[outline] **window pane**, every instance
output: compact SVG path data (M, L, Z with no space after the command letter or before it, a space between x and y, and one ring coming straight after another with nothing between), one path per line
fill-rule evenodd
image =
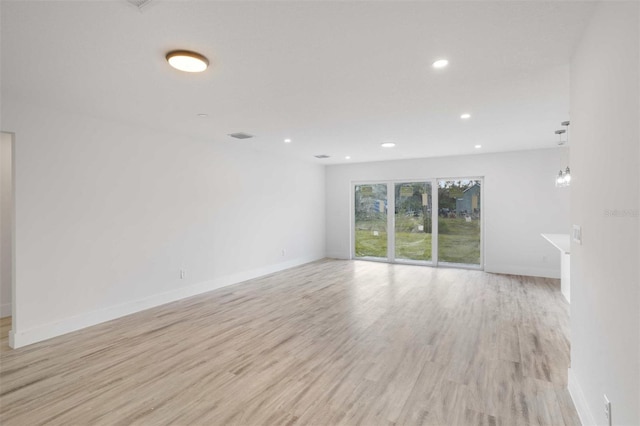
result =
M371 184L369 185L355 185L355 257L368 257L387 258L387 184Z
M480 228L481 206L481 180L463 180L438 180L438 208L438 260L444 262L479 265L481 254Z
M431 218L432 206L431 183L425 182L395 183L395 255L396 259L427 261L431 261L431 251L432 223Z

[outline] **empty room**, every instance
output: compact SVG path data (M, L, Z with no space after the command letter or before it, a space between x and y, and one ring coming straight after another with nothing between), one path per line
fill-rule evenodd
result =
M636 1L230 1L165 0L53 1L1 0L0 9L0 425L640 425L640 4Z

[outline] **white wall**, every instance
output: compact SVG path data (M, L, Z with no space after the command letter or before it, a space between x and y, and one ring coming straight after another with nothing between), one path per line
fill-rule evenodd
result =
M324 167L293 161L242 148L242 144L233 140L221 142L191 139L124 124L34 107L3 99L3 125L16 134L15 168L16 200L16 297L13 337L16 347L172 300L324 257ZM180 280L180 269L186 269L186 279Z
M567 158L566 149L552 149L505 153L395 161L332 166L327 166L327 255L336 258L350 258L350 234L351 182L357 181L405 179L410 180L435 177L484 176L484 199L482 204L485 224L484 232L485 248L484 255L486 271L560 278L560 252L541 237L539 233L568 233L569 223L569 197L567 188L559 189L554 186L554 178L560 167L560 157ZM557 117L559 123L568 117Z
M582 226L583 245L572 244L571 255L571 349L570 390L585 424L606 424L603 408L603 393L608 396L612 404L613 424L618 425L640 425L640 291L638 225L640 166L639 156L640 134L639 4L635 2L604 2L599 5L572 59L571 90L571 164L574 177L571 194L571 221Z
M11 306L12 254L11 250L12 246L12 158L11 135L4 133L0 133L0 317L11 316Z

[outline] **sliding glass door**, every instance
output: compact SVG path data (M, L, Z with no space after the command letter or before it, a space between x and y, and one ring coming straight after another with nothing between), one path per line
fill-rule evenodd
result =
M364 184L354 184L354 218L353 257L360 258L405 263L457 265L461 267L482 268L482 178L449 178Z
M480 180L458 179L438 180L438 262L477 266L481 266L481 197L482 189Z
M355 185L355 256L362 258L370 258L387 259L388 238L387 237L387 184L371 184L367 185Z
M412 182L408 183L395 183L395 245L395 259L399 260L420 261L431 261L432 257L432 205L431 182Z

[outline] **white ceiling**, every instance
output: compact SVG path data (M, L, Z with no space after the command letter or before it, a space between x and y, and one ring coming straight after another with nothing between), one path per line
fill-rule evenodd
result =
M111 1L2 2L2 96L73 112L126 122L203 139L218 145L238 144L324 164L345 163L348 154L353 162L519 150L556 146L559 122L569 119L569 60L593 8L594 2L484 2L431 2L357 1L337 2L153 1L140 11L123 0ZM208 57L213 65L203 74L184 74L169 67L163 56L172 49L196 50ZM439 58L449 58L450 64L446 70L434 70L430 63ZM243 131L257 137L242 141L229 138L226 134ZM396 149L382 149L380 142L396 141ZM468 122L458 118L463 111L473 114ZM314 154L332 155L327 161L313 158ZM284 138L294 139L292 144L283 144Z

